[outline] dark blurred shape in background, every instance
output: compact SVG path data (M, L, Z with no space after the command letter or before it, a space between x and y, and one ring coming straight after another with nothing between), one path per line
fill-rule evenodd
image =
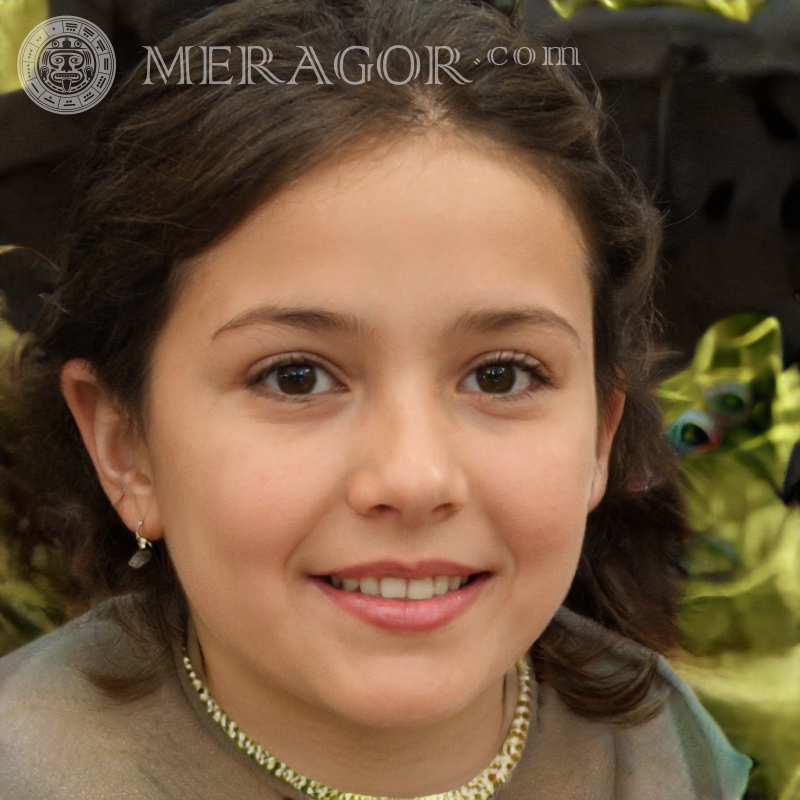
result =
M746 25L709 11L701 12L669 6L639 7L635 0L621 13L595 4L564 21L546 0L525 0L525 25L554 43L576 45L583 68L601 87L606 105L622 131L627 154L667 214L664 279L657 302L667 322L663 343L689 356L702 333L717 320L736 312L759 311L777 315L783 326L786 364L795 362L800 354L800 4L792 0L768 0Z

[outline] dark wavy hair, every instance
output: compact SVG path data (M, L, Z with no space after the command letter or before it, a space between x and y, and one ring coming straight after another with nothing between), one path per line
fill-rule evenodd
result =
M589 517L584 547L566 606L662 653L672 645L680 575L674 555L684 528L672 458L660 435L660 418L650 391L652 306L651 291L661 222L635 176L616 155L619 148L595 97L585 92L565 67L486 63L490 46L540 48L512 22L491 8L463 0L261 0L225 5L169 37L158 49L169 65L181 45L230 46L230 75L240 74L243 47L260 46L272 50L271 73L285 82L295 73L300 45L312 48L330 76L335 55L351 45L367 46L373 55L400 44L419 55L421 74L402 86L376 79L357 85L319 82L313 70L300 70L293 85L257 79L251 84L202 85L202 60L195 57L188 75L194 85L155 77L148 85L143 62L105 107L79 181L57 287L39 317L16 368L7 476L17 512L11 534L18 556L30 559L39 544L59 549L87 600L130 595L133 601L116 605L121 624L168 651L169 641L186 622L186 603L164 542L156 543L156 561L137 571L127 565L135 544L105 495L60 390L59 372L68 359L84 357L135 423L143 425L150 353L182 284L188 262L225 237L277 191L318 163L367 142L445 126L495 142L526 157L563 194L582 227L588 249L593 298L596 386L602 409L617 385L628 394L614 446L606 495ZM634 664L601 678L595 666L606 654L553 621L531 650L538 677L553 684L571 708L586 716L634 722L653 712L653 663ZM464 84L443 76L441 84L426 82L432 53L426 44L458 48ZM99 680L106 690L122 697L144 692L150 676ZM385 63L389 74L406 75L409 54L396 48Z

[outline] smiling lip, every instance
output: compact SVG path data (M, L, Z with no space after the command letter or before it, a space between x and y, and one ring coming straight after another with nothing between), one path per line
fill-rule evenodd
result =
M405 564L394 561L385 560L366 563L327 573L326 577L348 578L385 577L416 579L437 575L460 576L468 577L483 572L484 570L445 560L427 560L410 564Z
M360 565L333 572L323 576L311 576L314 581L328 598L343 610L364 621L381 628L398 631L413 632L431 631L446 625L468 610L478 598L491 576L488 572L445 561L426 561L411 565L385 561ZM338 589L330 583L331 578L345 578L390 577L410 580L437 575L443 575L471 577L470 582L456 590L424 600L391 599Z

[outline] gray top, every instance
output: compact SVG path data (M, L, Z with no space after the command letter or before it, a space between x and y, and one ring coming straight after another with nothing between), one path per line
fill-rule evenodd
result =
M106 698L85 678L84 671L113 664L132 671L137 663L130 641L102 606L53 633L0 660L0 798L6 800L158 798L308 800L307 796L268 774L238 748L210 718L187 677L176 646L173 663L163 666L163 679L155 691L138 700L121 703ZM738 800L744 793L750 761L735 751L683 681L660 659L657 682L668 692L665 703L655 718L633 728L587 720L568 710L555 691L545 683L535 684L531 727L525 749L508 782L496 795L497 800ZM562 608L558 618L565 626L627 652L649 652Z

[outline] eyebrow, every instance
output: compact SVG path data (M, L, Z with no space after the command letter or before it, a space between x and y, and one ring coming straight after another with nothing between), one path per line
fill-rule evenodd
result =
M212 337L212 341L224 333L253 325L277 325L300 328L311 331L344 333L368 338L374 334L373 329L353 315L316 308L288 307L274 305L270 306L260 306L241 313L217 330Z
M224 333L253 325L278 325L299 328L315 332L342 333L368 338L374 336L375 330L354 315L317 308L289 307L270 305L250 309L236 316L213 334L212 341ZM575 328L562 316L546 308L534 307L521 307L509 309L486 310L464 313L447 330L448 335L491 333L527 325L555 327L565 333L581 348L581 339Z
M451 332L463 334L500 332L512 328L528 325L553 327L567 334L576 344L580 348L582 344L579 334L573 326L562 316L547 308L525 306L509 309L487 310L465 313L451 327Z

